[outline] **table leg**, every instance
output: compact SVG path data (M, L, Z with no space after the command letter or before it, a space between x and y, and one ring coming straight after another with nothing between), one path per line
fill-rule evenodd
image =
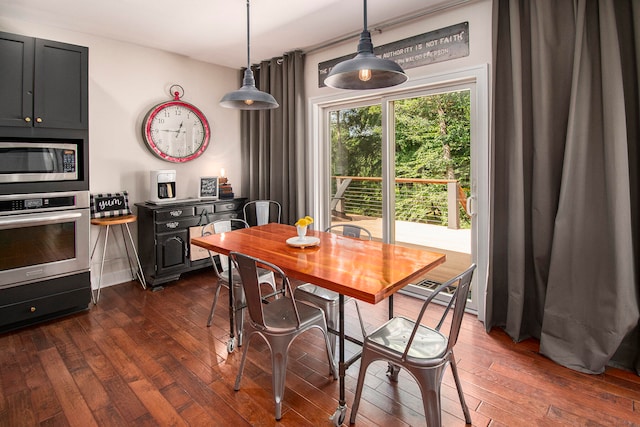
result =
M229 340L227 344L227 349L228 353L232 353L235 348L235 311L233 289L233 272L232 267L233 267L231 258L229 255L228 260L229 266L228 273L229 297L229 313L230 329Z
M339 403L338 407L333 415L330 419L336 427L342 425L346 415L346 404L345 381L346 371L347 367L345 361L345 336L344 313L344 295L339 294L338 314L339 348Z
M388 362L388 367L386 372L392 382L398 382L398 378L400 370L400 366ZM391 319L393 318L393 295L390 295L388 299L388 318Z

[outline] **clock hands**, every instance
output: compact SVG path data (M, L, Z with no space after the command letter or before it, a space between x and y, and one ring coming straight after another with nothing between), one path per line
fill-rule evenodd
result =
M178 129L159 129L159 131L163 132L176 133L176 139L180 133L182 133L186 132L186 129L182 129L183 127L183 122L181 122Z

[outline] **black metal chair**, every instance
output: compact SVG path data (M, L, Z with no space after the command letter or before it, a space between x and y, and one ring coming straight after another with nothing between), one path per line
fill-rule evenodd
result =
M441 397L440 392L442 379L446 366L450 364L464 415L466 424L471 424L471 417L462 391L453 350L457 340L468 296L473 273L477 265L472 264L466 271L441 285L428 297L415 321L401 316L394 317L366 337L363 345L362 356L354 401L349 422L355 423L367 368L373 361L380 360L387 361L390 365L391 379L397 381L398 367L406 369L416 380L421 391L427 425L431 427L441 427ZM455 290L438 324L434 328L421 324L427 308L436 296L446 289L455 287ZM449 333L445 334L440 330L448 316L451 318Z
M249 349L251 338L255 335L259 335L266 341L271 352L272 368L272 383L275 406L275 419L280 420L282 413L282 403L285 386L288 352L289 347L294 339L301 334L314 328L321 330L325 338L328 360L333 378L337 380L338 376L329 341L325 317L321 310L305 303L298 303L293 295L289 279L283 271L275 265L253 257L235 252L231 252L230 256L236 265L239 272L246 299L246 303L249 315L251 331L247 339L235 384L234 389L239 390L243 371ZM278 279L280 286L276 291L267 295L259 277L258 264L274 272Z

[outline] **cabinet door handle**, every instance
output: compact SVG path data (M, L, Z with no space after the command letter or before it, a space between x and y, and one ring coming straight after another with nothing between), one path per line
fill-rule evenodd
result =
M43 119L39 117L37 117L36 120L37 123L42 123Z
M30 312L32 312L32 313L36 311L36 307L32 306L31 308L30 306Z
M177 210L173 211L170 211L170 215L174 217L177 217L181 215L183 211L181 210Z
M167 228L175 229L176 228L179 226L179 222L170 222L165 224Z
M188 242L181 238L177 236L173 238L179 242L183 245L183 251L185 259L189 257L189 246Z
M28 123L31 122L31 118L30 117L26 117L25 116L24 121Z

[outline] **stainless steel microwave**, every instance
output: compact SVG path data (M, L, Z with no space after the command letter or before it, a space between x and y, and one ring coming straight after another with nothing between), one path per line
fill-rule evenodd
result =
M78 163L79 149L77 144L73 143L47 142L22 142L0 141L0 183L32 182L49 181L73 181L78 179Z

